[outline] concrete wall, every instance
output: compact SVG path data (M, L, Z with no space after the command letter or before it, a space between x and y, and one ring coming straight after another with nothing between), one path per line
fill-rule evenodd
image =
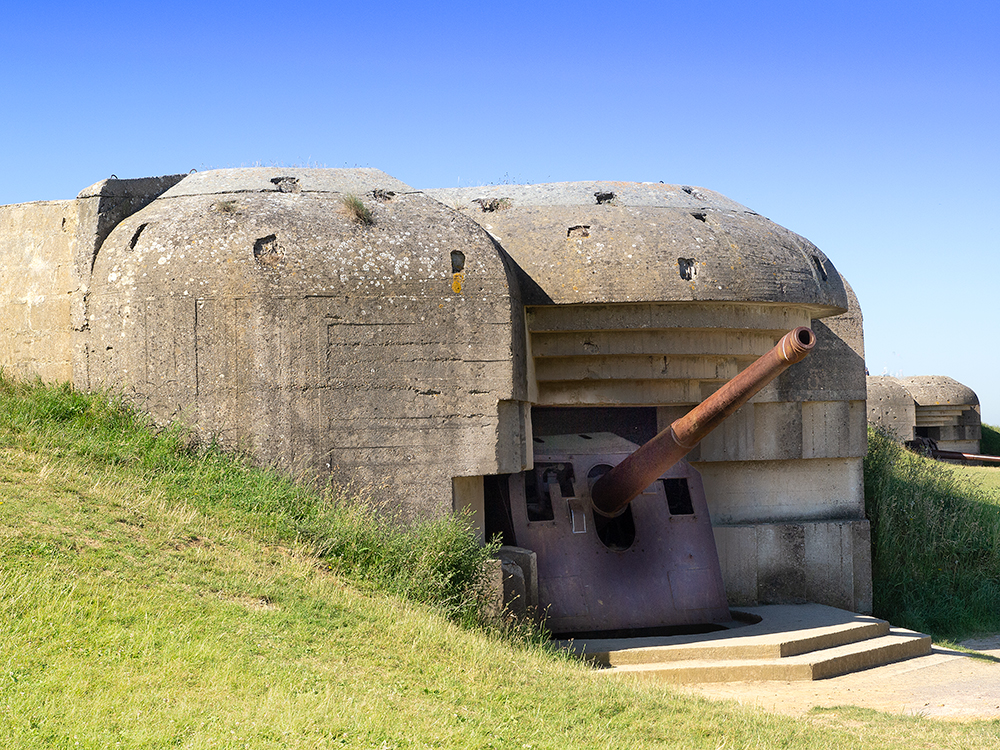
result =
M128 180L108 179L86 188L74 200L41 202L0 207L0 321L4 323L0 341L0 363L7 371L23 377L38 376L50 381L76 381L80 368L79 356L80 334L88 329L85 311L92 267L97 251L110 231L125 217L146 205L164 191L181 180L183 175Z
M77 205L75 201L52 201L0 207L0 365L7 373L26 378L38 376L48 381L68 381L72 379L72 308L81 285L74 268L77 224Z

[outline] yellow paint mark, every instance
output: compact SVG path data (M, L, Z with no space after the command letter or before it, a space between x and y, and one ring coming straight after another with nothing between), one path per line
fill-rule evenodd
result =
M453 273L452 291L457 294L462 294L462 284L464 280L464 270L459 272Z

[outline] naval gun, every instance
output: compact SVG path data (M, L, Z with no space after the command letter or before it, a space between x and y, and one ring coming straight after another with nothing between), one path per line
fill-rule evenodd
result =
M512 476L509 485L511 517L518 545L537 554L538 600L551 631L558 635L622 632L638 633L731 620L701 476L683 457L699 442L788 367L802 360L817 343L813 331L801 326L783 336L774 347L696 407L641 446L612 433L598 432L535 437L533 470Z

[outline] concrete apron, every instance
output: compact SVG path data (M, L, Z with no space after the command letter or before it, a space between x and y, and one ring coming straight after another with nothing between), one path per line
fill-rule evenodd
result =
M896 713L951 719L1000 719L1000 636L967 641L962 645L982 653L969 654L932 646L928 636L892 627L884 621L820 605L808 604L745 608L738 612L759 616L761 621L707 634L652 638L577 641L566 644L601 667L598 675L626 679L654 679L675 684L681 692L728 700L778 713L800 716L814 707L856 706Z

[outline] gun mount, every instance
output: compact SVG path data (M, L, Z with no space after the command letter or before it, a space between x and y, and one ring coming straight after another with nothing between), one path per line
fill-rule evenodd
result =
M696 444L788 367L804 358L817 342L812 331L802 326L783 336L773 349L736 376L698 406L641 446L612 433L598 432L535 437L534 470L511 476L508 486L511 517L518 545L537 553L539 602L553 633L577 635L628 631L632 633L730 620L720 564L700 474L682 459Z

